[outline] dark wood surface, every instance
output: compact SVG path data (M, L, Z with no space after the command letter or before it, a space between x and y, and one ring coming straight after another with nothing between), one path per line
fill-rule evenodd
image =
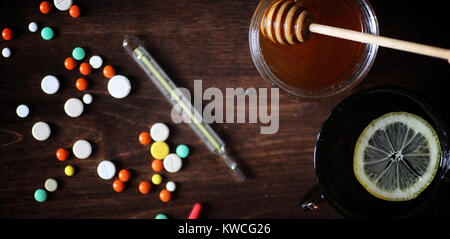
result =
M151 1L74 1L81 7L82 17L73 20L67 13L54 9L46 16L38 11L39 1L0 1L0 27L10 26L17 34L12 41L0 40L0 48L8 46L13 50L12 58L0 60L0 218L152 218L158 213L164 213L173 218L186 218L195 202L204 202L203 218L337 218L342 217L325 202L316 212L303 212L299 206L301 199L316 182L313 166L313 150L317 132L329 112L344 96L328 102L300 102L285 95L280 96L280 130L275 135L259 135L259 124L217 124L213 125L252 177L244 183L238 183L222 161L211 154L187 125L177 125L171 122L169 104L121 47L124 34L137 34L178 85L193 89L193 79L203 79L203 87L217 87L223 90L228 87L270 87L260 77L253 65L248 48L248 26L258 1L179 0ZM409 88L430 99L449 123L448 97L450 68L446 61L380 48L374 67L364 81L352 92L380 85L395 85ZM409 1L376 1L372 3L379 19L381 34L443 47L450 47L448 7L441 6L438 0L424 4L413 4ZM140 195L138 185L141 180L149 180L152 174L149 150L137 142L137 135L158 121L168 123L171 129L170 146L187 143L192 151L181 172L174 174L163 173L164 181L173 180L178 183L178 188L171 203L162 203L158 198L158 193L164 186L154 186L150 195ZM132 92L126 99L116 100L106 92L107 80L97 71L88 76L90 85L87 91L94 95L94 101L79 118L70 118L64 113L63 104L70 97L82 97L83 93L77 91L74 85L80 73L65 70L62 63L76 45L84 47L89 55L97 54L103 57L105 63L115 66L118 73L128 76L132 82ZM104 181L97 176L96 167L101 160L111 160L120 168L130 169L133 175L124 192L117 193L112 190L112 180ZM76 159L72 156L65 163L55 159L55 150L60 147L70 148L75 141L82 137L94 144L94 154L87 160ZM61 188L50 194L46 203L37 203L33 197L34 190L42 188L47 177L57 178ZM31 126L39 119L50 123L52 130L51 138L44 142L37 142L31 135ZM40 88L40 81L47 73L59 77L62 87L56 95L45 95ZM49 41L42 40L39 33L28 33L27 26L32 20L56 30L56 37ZM450 215L449 192L429 215ZM31 107L31 115L23 120L15 115L15 110L21 102ZM64 167L69 164L76 165L77 173L71 177L64 176Z

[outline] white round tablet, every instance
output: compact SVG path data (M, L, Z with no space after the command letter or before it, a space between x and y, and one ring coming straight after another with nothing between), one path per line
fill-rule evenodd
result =
M102 58L100 56L96 55L95 55L91 57L90 56L89 63L92 67L92 68L97 69L98 69L102 66L103 62Z
M100 178L105 179L103 180L108 180L114 177L116 171L116 167L115 166L112 162L107 160L104 160L99 163L97 168L97 172Z
M28 116L30 111L28 106L23 104L19 105L16 109L16 113L19 117L24 118Z
M64 110L67 115L71 117L78 117L83 113L84 107L82 101L76 98L71 98L67 100L64 105Z
M170 192L174 192L176 190L176 186L175 182L171 181L170 181L166 183L166 189Z
M90 143L86 140L82 139L76 141L73 146L72 149L74 156L80 159L85 159L89 157L91 155L92 151L92 147Z
M56 191L58 186L58 184L56 180L52 178L48 178L45 182L45 185L44 186L47 191L52 192Z
M163 165L165 170L170 173L174 173L178 172L181 168L182 166L182 162L181 158L177 155L173 153L171 153L165 157L163 161Z
M52 94L56 93L59 89L60 85L59 81L55 76L51 75L48 75L44 77L41 82L41 87L43 91L47 94Z
M54 0L54 4L57 9L61 11L65 11L69 9L72 6L73 2L72 0Z
M131 84L128 78L122 75L115 75L109 80L108 85L108 90L109 94L115 98L120 99L125 97L130 93L131 89Z
M4 48L3 48L2 52L2 56L6 58L9 58L11 56L11 52L10 48L6 47Z
M150 129L150 134L152 139L157 142L166 141L169 136L169 129L166 124L162 123L154 123Z
M32 32L36 32L38 30L38 26L36 22L31 22L28 26L29 31Z
M85 104L91 104L93 101L93 96L90 94L88 93L84 95L82 99Z
M50 127L47 123L40 121L34 124L32 128L32 135L36 140L40 141L44 141L50 137L51 131Z

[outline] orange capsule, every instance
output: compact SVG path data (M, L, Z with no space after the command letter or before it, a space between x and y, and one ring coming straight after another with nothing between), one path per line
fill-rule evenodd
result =
M106 65L103 69L103 74L105 77L110 78L114 76L115 74L115 69L110 65Z
M151 140L151 137L149 133L144 131L139 134L139 142L144 145L146 145L150 144Z
M85 62L84 62L80 64L79 70L82 75L89 75L91 73L92 69L91 65L89 63Z
M149 193L151 189L151 185L150 183L146 181L142 181L141 183L140 181L139 187L139 191L143 194L147 194Z
M164 167L163 164L163 160L156 159L155 158L152 162L151 166L153 170L153 171L158 172L162 171L163 167Z
M118 176L120 181L125 182L129 181L131 177L131 175L129 171L125 169L123 169L119 172Z
M120 180L119 181L118 179L114 181L113 184L113 190L117 192L122 192L125 188L125 183Z
M77 62L71 57L67 57L64 62L64 65L67 70L71 70L75 69L75 68L77 64Z
M88 81L84 78L78 78L76 81L76 88L81 91L83 91L87 89L88 85Z
M69 12L70 16L74 18L78 18L80 15L80 8L76 5L72 5L69 10Z
M2 38L5 40L11 40L13 36L13 31L9 28L4 28L2 31Z
M39 11L40 9L41 13L46 14L48 14L50 11L52 7L52 6L49 2L45 1L41 2L41 3L39 7Z
M160 200L163 202L167 202L171 200L171 192L165 189L161 190L161 191L159 195Z
M56 152L56 156L58 160L63 161L64 161L68 158L69 154L68 150L67 150L63 148L59 148Z

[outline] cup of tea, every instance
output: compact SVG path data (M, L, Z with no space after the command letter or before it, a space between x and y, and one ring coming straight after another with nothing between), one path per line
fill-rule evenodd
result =
M252 59L256 68L264 80L288 94L304 101L314 101L326 99L346 92L357 85L368 73L375 59L377 52L378 46L344 40L318 34L314 34L305 42L293 45L274 43L261 33L260 28L265 13L276 0L261 0L254 13L249 30L249 45ZM314 16L315 22L377 35L379 35L378 22L373 9L367 0L302 0L303 5L310 10Z
M335 107L330 113L324 122L318 134L314 152L314 165L318 183L319 193L316 197L310 193L302 204L303 209L318 209L320 200L325 200L334 208L344 216L351 218L403 218L419 216L427 212L428 205L436 199L443 187L450 164L449 151L448 129L443 119L430 103L421 97L405 89L393 87L379 87L351 95ZM403 152L403 156L414 155L419 164L432 152L425 147L439 146L440 150L436 157L436 168L428 183L419 194L405 200L396 200L396 196L401 195L401 192L390 196L381 196L369 190L357 174L355 167L355 153L361 137L369 125L377 119L393 112L414 115L428 123L428 127L434 129L436 142L430 141L419 149L424 153ZM396 175L392 184L407 193L404 185L409 183L401 169L396 168ZM385 160L386 164L379 164L384 175L379 175L375 181L381 184L381 179L387 175L388 164L398 159L387 155ZM403 170L409 170L408 174L420 176L421 167L416 167L414 162L408 159ZM418 135L423 128L420 128L402 132L411 135L401 140L401 145L406 145L416 139L413 135ZM381 155L385 150L379 150L375 145L383 145L382 141L371 137L370 150ZM388 145L395 145L393 137L387 137ZM370 159L370 151L368 151L368 164ZM393 132L397 136L403 133ZM366 167L369 172L373 167ZM381 130L388 130L387 127ZM387 193L391 190L387 188ZM387 131L387 135L391 134Z

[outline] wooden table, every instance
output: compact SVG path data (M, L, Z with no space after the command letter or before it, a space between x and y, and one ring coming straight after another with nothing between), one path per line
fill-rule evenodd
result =
M264 124L213 124L251 177L246 183L238 183L220 159L213 156L187 125L172 123L170 115L171 106L121 47L124 34L134 34L139 36L158 61L178 85L193 90L194 79L203 79L203 88L216 87L224 91L228 87L270 87L258 74L251 60L248 44L248 27L258 1L157 0L153 1L87 1L74 1L81 7L82 16L77 19L71 18L68 13L54 9L45 16L38 11L40 1L0 1L0 27L10 26L17 34L12 41L0 40L0 47L10 47L13 51L12 58L0 58L0 218L154 218L157 213L164 213L173 218L186 218L195 202L204 203L203 218L337 218L342 217L326 203L316 212L303 212L299 206L301 199L316 183L313 165L313 151L317 132L329 112L343 97L327 102L300 102L285 95L280 96L280 131L273 135L261 135L258 128ZM448 95L450 68L446 61L380 48L374 67L364 81L353 92L379 85L395 85L407 87L430 99L449 121ZM448 8L436 6L441 2L436 0L432 3L412 5L407 1L373 1L382 34L443 47L450 47ZM177 181L178 187L171 202L163 204L158 198L158 193L164 186L153 186L151 194L143 195L138 192L138 183L152 176L151 157L147 146L140 145L137 138L141 131L146 131L154 122L166 122L172 131L168 143L173 147L184 142L190 146L192 153L184 162L182 171L175 174L163 173L164 181ZM79 118L71 118L64 114L63 103L70 97L81 98L84 93L75 88L75 80L81 75L76 71L67 71L62 64L75 46L83 46L89 55L98 54L120 74L128 76L132 82L132 93L122 101L112 98L107 91L107 81L98 70L87 77L90 84L87 92L94 96L94 101ZM112 180L104 181L97 176L96 167L101 160L112 160L117 167L130 169L133 175L124 192L117 193L112 190ZM89 159L83 160L71 157L64 163L55 158L56 148L63 147L69 149L76 140L84 138L93 143L95 152ZM45 203L37 203L33 197L34 190L44 187L44 181L51 176L60 182L59 190L51 194ZM48 122L52 129L52 136L45 142L38 142L31 135L31 125L40 120ZM61 80L61 88L56 95L45 95L40 88L40 81L46 74L53 74ZM55 38L45 42L38 33L30 33L26 28L31 21L36 21L41 26L51 26L56 32ZM429 215L450 216L449 192ZM23 120L15 114L16 106L23 103L31 108L31 115ZM76 166L77 172L72 178L64 175L64 167L70 164Z

